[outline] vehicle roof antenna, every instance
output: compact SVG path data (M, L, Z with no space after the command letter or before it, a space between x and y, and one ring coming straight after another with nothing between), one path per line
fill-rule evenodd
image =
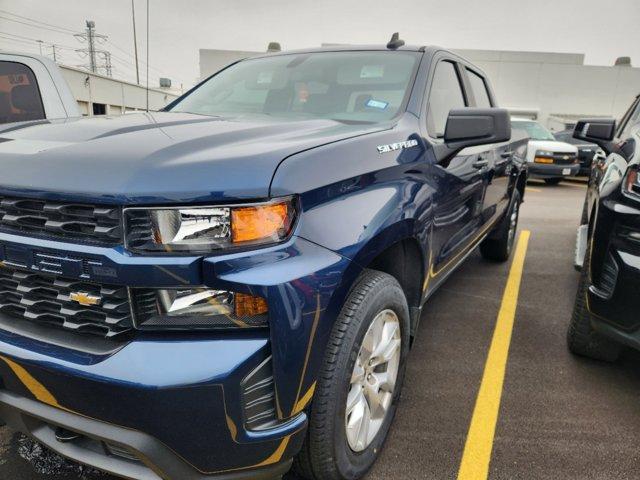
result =
M404 45L405 45L405 41L400 39L399 37L399 33L395 32L392 36L390 41L388 42L387 47L389 49L396 49Z

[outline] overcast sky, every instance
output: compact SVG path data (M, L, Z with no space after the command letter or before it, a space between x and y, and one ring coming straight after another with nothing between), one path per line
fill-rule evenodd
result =
M308 0L150 0L150 77L152 86L160 76L169 76L177 84L192 85L199 75L198 52L200 48L249 50L263 51L270 41L278 41L286 49L318 46L322 43L384 43L395 30L410 44L433 44L453 48L465 48L584 53L588 64L611 65L617 56L630 55L634 64L640 66L640 0L396 0L392 1ZM114 76L134 80L131 0L0 0L0 49L38 51L40 46L33 40L43 40L43 53L51 55L50 43L58 44L59 61L73 66L87 62L73 50L84 46L70 31L83 31L85 19L95 20L97 32L108 36L108 42L99 46L113 54ZM144 60L146 41L146 0L135 0L139 53ZM32 27L33 20L46 23L42 28ZM144 79L144 65L140 72Z

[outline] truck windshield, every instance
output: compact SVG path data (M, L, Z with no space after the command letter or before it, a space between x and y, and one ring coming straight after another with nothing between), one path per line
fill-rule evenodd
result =
M518 130L523 130L530 139L535 140L556 140L552 133L540 124L536 122L532 121L512 121L512 128Z
M378 122L391 119L402 109L409 94L420 53L415 52L352 51L348 52L324 52L273 56L242 61L218 73L178 101L168 110L173 111L218 116L232 116L257 114L283 118L317 118L361 122Z

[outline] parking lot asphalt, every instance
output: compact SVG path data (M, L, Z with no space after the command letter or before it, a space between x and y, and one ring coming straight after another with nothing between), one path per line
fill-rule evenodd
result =
M640 429L640 356L629 351L617 363L607 364L574 357L565 348L565 335L573 304L578 276L572 265L575 235L585 191L584 183L574 182L551 186L531 182L521 213L520 228L531 232L523 268L513 325L502 391L493 392L495 399L500 400L495 432L486 449L490 454L488 479L640 479L640 451L637 447L637 433ZM455 479L458 474L481 380L487 376L485 366L511 264L491 264L475 252L427 303L417 339L410 357L400 407L388 441L368 480L397 479ZM113 478L85 470L42 453L4 426L0 431L0 479L51 480L82 478L88 480Z

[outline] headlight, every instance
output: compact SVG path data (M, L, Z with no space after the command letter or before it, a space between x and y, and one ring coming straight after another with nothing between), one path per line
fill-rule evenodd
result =
M136 327L140 329L199 329L262 328L268 326L268 306L264 298L243 293L203 288L188 288L184 289L164 289L160 290L146 289L132 289L132 297L135 310Z
M534 159L534 163L553 164L554 162L553 156L553 152L542 150L537 150Z
M548 157L552 157L554 156L554 152L542 150L538 150L537 152L536 150L536 156Z
M295 209L291 199L259 204L228 206L169 208L157 208L153 209L139 208L125 209L126 245L130 250L148 252L207 252L217 249L274 243L284 240L290 235L295 219Z

